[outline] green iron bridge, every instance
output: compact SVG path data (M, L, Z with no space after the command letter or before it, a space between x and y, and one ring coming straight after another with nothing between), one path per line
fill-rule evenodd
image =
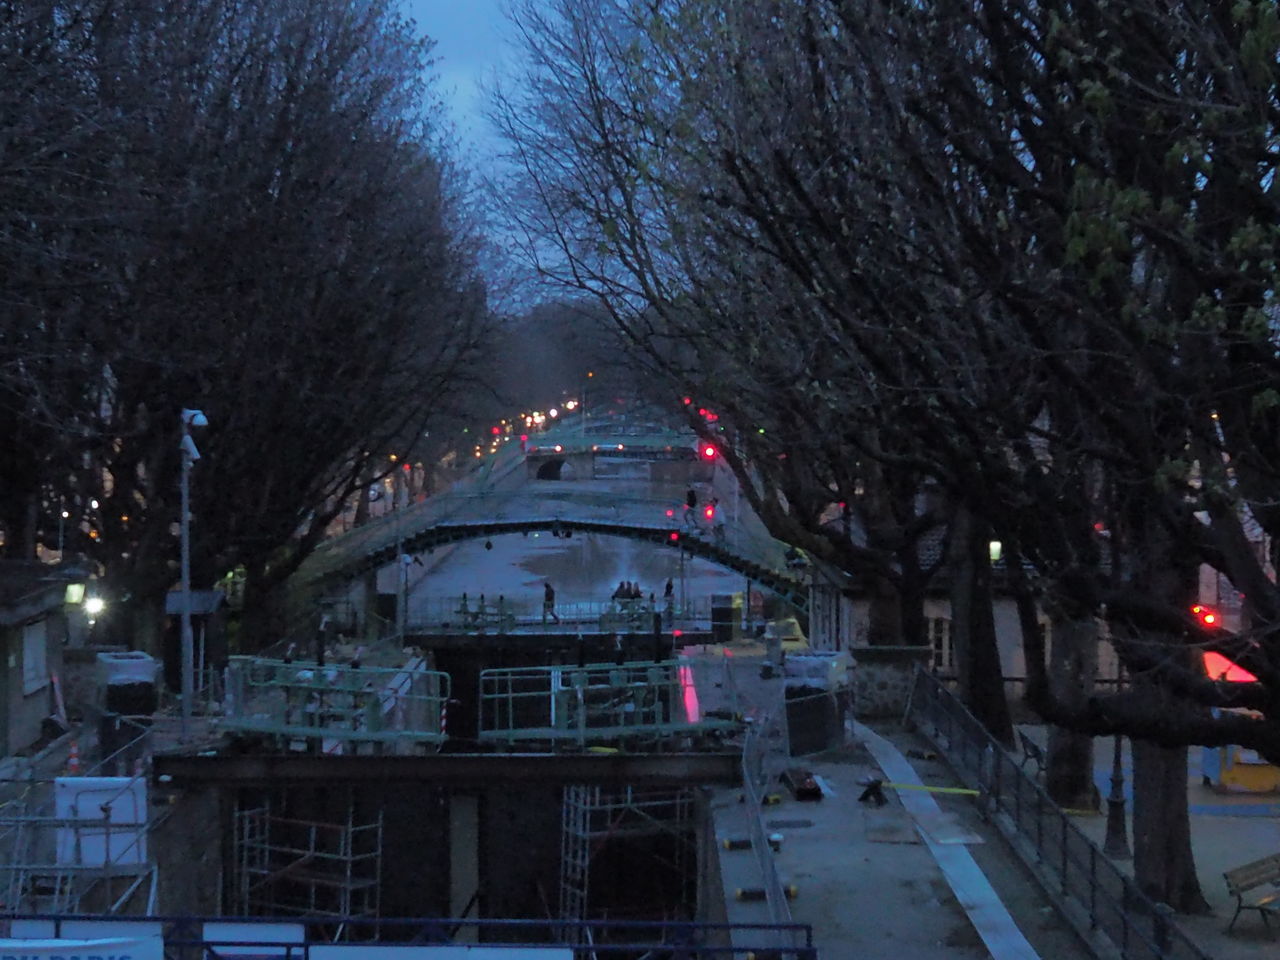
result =
M787 545L770 537L756 517L744 506L721 503L718 509L727 521L719 532L704 524L686 524L683 483L647 483L645 495L618 493L609 480L557 481L524 480L516 476L526 459L514 448L502 455L485 478L493 488L474 488L439 495L391 512L322 544L294 575L293 583L313 596L339 589L366 574L396 562L399 555L425 553L453 543L522 534L550 532L554 535L593 534L660 544L729 569L779 596L804 616L808 612L809 584L787 565ZM502 472L510 484L501 490L493 479Z

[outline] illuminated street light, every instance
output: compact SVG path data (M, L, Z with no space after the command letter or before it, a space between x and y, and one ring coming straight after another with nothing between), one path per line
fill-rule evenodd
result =
M95 596L90 596L84 602L84 611L91 617L95 617L102 613L106 606L105 602L101 597Z

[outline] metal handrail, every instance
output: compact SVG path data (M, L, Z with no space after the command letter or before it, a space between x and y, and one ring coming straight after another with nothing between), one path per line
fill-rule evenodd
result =
M776 722L775 715L768 715L762 723L749 729L744 739L742 758L742 776L750 841L759 866L771 922L780 925L790 925L793 921L785 889L777 870L764 823L763 798L769 777L767 769L768 742ZM796 945L781 928L777 933L775 948L789 948Z
M1056 889L1052 891L1089 919L1090 928L1108 937L1123 960L1212 960L1180 928L1166 905L1156 903L1095 844L1049 796L1042 785L1019 765L1017 758L996 740L938 678L918 668L906 713L968 785L978 791L985 810L1002 815L1006 824L1032 849L1039 868L1046 872Z
M307 960L313 948L337 942L370 945L369 957L377 957L377 945L402 943L443 944L452 942L451 931L460 928L476 930L487 950L508 949L514 957L527 948L593 943L591 950L601 957L632 957L645 948L678 957L741 960L751 956L778 956L780 960L818 960L809 924L721 923L678 921L588 920L581 921L473 918L388 918L240 917L49 915L5 916L0 931L9 934L15 921L42 921L51 925L55 938L70 924L75 935L82 935L85 924L93 924L95 936L110 937L111 924L124 924L120 934L153 924L163 941L166 955L187 956L189 951L234 947L266 947L275 955ZM289 944L267 934L270 926L281 924L300 930L300 939ZM222 931L231 923L245 931L241 936L206 935L206 924L217 924ZM721 945L735 933L742 942L735 946ZM787 936L787 946L780 951L771 942ZM256 940L250 932L258 926L264 935ZM586 956L581 947L574 955Z
M219 725L229 729L250 729L289 736L362 741L439 741L445 737L440 717L450 695L450 679L447 674L422 668L421 662L402 668L357 667L343 664L319 665L312 661L291 661L235 656L228 661L224 713Z
M656 736L736 728L737 722L730 717L707 716L699 710L697 694L699 675L706 666L683 658L669 661L634 661L555 666L485 669L480 674L479 739L515 742L525 740L585 743L595 740L647 735Z
M513 597L469 594L464 602L461 596L438 596L414 599L415 613L406 625L406 633L411 635L444 629L475 631L512 629L543 624L541 591L536 596L528 595ZM664 628L677 621L683 627L711 622L711 601L709 597L690 598L683 608L658 596L652 605L647 596L636 600L558 598L554 608L561 625L589 626L605 630L648 632L652 626L652 613L662 614ZM545 621L549 627L559 627L549 616Z

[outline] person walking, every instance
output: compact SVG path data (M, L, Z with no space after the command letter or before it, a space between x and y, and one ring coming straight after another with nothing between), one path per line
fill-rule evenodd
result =
M698 500L696 491L692 485L687 489L686 500L686 506L684 516L686 526L696 530L698 526L696 515Z
M561 620L555 610L555 591L549 582L544 582L544 593L542 623L546 624L548 616L552 617L558 625Z

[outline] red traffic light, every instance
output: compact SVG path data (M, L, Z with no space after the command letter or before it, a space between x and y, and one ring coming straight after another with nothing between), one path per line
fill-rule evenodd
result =
M715 515L715 506L709 504L704 507L704 515L709 520L713 520Z
M1202 625L1210 627L1218 627L1220 624L1218 614L1211 608L1197 603L1190 608L1192 613L1199 620Z
M702 458L706 460L714 460L718 452L715 446L709 443L702 445L700 450Z

